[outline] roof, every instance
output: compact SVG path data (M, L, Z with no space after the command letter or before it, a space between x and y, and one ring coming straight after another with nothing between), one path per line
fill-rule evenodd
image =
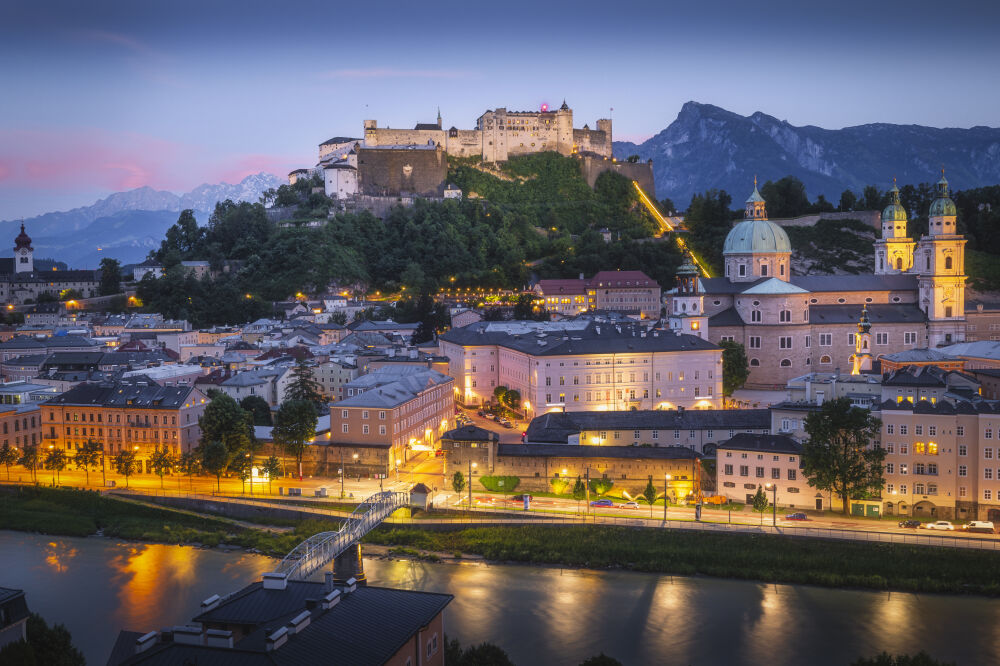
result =
M809 293L805 289L785 281L773 277L757 283L742 292L744 294L758 294L762 295L771 294L794 294Z
M771 424L769 409L748 409L744 410L643 410L591 412L552 412L533 418L527 429L528 442L565 443L570 436L584 431L607 430L688 430L711 429L720 431L754 429L769 429Z
M735 307L731 307L709 317L708 322L710 328L724 326L742 326L746 324Z
M141 408L164 409L177 409L182 408L196 390L192 387L178 386L162 386L136 381L134 382L98 383L83 383L46 402L46 404Z
M867 292L890 291L917 291L917 275L907 274L877 275L794 275L790 277L790 282L811 292L841 292L848 291Z
M494 440L498 441L500 436L496 433L479 427L473 424L469 424L449 431L440 436L442 440L484 442Z
M598 446L555 444L499 444L496 456L527 457L589 458L665 459L677 459L694 460L702 458L700 453L686 447L674 446L655 447L643 446Z
M867 308L868 316L875 330L880 323L913 323L918 324L926 322L926 314L915 304L868 304ZM814 325L821 324L856 324L861 316L864 305L860 304L847 304L843 305L811 305L809 311L810 323Z
M940 348L940 351L951 356L966 357L984 358L1000 360L1000 342L996 341L974 341L954 344L946 347Z
M450 377L435 370L419 368L412 366L393 366L388 368L381 368L350 382L344 386L357 386L356 382L363 380L367 382L378 381L380 374L389 371L397 371L407 369L420 371L415 373L397 374L384 384L378 385L361 393L336 402L335 407L357 407L390 408L404 404L414 399L422 392L434 386L441 385L455 381Z
M956 357L946 354L934 349L924 348L916 348L883 355L880 358L896 363L926 363L958 360Z
M29 612L27 606L23 590L19 589L0 587L0 605L5 611L2 615L4 622L0 626L0 630L13 625L29 616Z
M343 136L336 136L332 138L327 140L320 144L320 146L332 144L339 144L351 142L358 142L362 140L358 138L347 137Z
M747 433L739 433L718 446L717 450L745 450L773 453L802 454L802 446L792 438L786 435L759 434Z
M593 287L619 287L642 286L659 286L658 283L643 272L638 270L630 270L622 271L600 271L588 280L588 286Z
M438 130L442 129L441 126L436 123L417 123L414 128L416 130Z
M791 253L791 245L786 232L777 224L766 220L756 219L747 219L736 224L727 236L724 243L723 254L764 253Z
M440 340L464 346L495 345L534 356L554 356L590 354L669 352L720 350L718 346L696 336L654 330L650 332L637 323L605 324L586 319L561 322L534 322L516 321L498 322L482 321L449 331L439 336Z
M587 281L583 279L542 279L537 282L537 287L546 295L565 294L578 295L582 295L586 293Z

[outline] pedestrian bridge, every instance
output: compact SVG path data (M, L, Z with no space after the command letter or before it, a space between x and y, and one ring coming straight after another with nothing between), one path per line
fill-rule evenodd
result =
M365 499L346 519L338 531L321 532L310 537L301 543L285 556L273 573L284 574L287 580L305 580L352 549L357 552L357 559L361 560L357 546L363 537L398 509L409 505L410 497L408 492L383 491L374 494Z

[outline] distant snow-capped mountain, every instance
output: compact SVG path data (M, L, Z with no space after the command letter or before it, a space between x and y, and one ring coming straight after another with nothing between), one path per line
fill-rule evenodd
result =
M238 183L203 184L182 195L154 189L148 186L112 194L88 206L65 211L48 213L24 220L27 232L32 237L36 257L49 257L64 261L74 268L95 268L103 256L111 256L125 263L141 261L151 249L158 246L167 228L176 221L179 211L193 208L199 222L204 224L219 201L227 200L257 202L266 190L280 186L284 181L273 174L259 173L248 176ZM19 230L20 220L0 221L0 239L7 237L13 241Z

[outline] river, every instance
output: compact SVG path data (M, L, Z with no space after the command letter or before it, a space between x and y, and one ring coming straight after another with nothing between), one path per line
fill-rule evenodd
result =
M576 664L601 650L626 664L757 665L846 665L859 656L886 651L913 653L921 649L940 659L957 661L961 666L1000 663L1000 602L986 598L858 591L610 571L586 571L472 563L458 565L371 559L365 561L370 584L450 593L456 596L446 613L447 633L466 643L493 641L505 649L518 666ZM91 664L104 664L119 629L148 630L185 622L195 615L202 598L234 591L272 568L275 560L239 552L227 553L188 547L126 543L104 538L64 538L0 531L0 586L25 589L29 607L51 622L64 622Z

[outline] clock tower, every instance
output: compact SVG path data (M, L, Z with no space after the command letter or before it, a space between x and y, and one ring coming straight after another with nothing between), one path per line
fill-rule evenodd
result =
M29 273L33 272L33 248L31 245L32 239L26 234L24 225L22 222L20 233L15 240L14 254L15 274L25 273Z

